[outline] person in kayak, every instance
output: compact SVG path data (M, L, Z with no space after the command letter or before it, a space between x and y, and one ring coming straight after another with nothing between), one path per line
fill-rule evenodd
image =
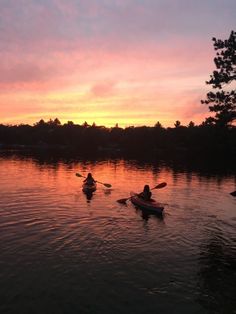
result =
M151 193L149 185L145 185L142 193L139 194L139 197L143 198L144 200L149 201L151 200L152 192Z
M96 182L92 176L92 174L90 173L88 173L87 178L82 182L84 182L88 185L92 185L96 183Z

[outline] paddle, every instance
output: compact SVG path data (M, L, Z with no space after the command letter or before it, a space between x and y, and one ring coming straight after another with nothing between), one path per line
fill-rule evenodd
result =
M167 184L166 182L163 182L159 184L158 185L152 188L151 189L151 190L164 188ZM130 197L117 200L117 202L124 204L125 204L127 200L131 199L132 196Z
M97 182L104 185L105 186L109 188L113 186L110 184L101 182L96 180L95 182ZM86 178L86 177L78 173L76 173L76 174L77 177L81 177Z

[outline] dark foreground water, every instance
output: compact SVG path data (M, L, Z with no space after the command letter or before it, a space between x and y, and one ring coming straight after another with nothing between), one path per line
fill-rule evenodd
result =
M123 313L223 313L227 314L236 313L236 199L229 195L235 188L235 176L231 174L222 174L181 170L167 166L163 163L158 164L119 160L89 161L58 161L53 160L41 161L31 158L24 158L14 155L9 157L0 156L0 313L47 313L52 314L69 313ZM118 204L115 200L129 196L130 190L141 191L144 183L153 186L165 180L168 186L161 190L153 190L153 196L165 204L165 215L161 218L143 213L128 202L124 205ZM97 180L112 184L112 190L100 185L90 201L81 190L82 180L74 175L77 171L85 175L91 171Z

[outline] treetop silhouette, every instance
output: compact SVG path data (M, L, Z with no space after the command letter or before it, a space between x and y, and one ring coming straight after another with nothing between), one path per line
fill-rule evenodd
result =
M208 118L207 122L213 123L219 126L226 127L233 123L236 118L236 93L235 89L231 90L223 90L223 87L229 87L229 84L236 80L236 32L232 31L228 39L224 40L213 38L212 39L214 43L214 48L217 52L214 61L216 68L210 76L210 80L205 83L211 85L214 91L207 92L207 99L200 102L204 103L208 105L211 112L215 112L215 117Z

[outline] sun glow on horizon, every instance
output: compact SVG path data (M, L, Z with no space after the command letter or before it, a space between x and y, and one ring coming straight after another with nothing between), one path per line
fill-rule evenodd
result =
M175 5L169 0L162 6L159 1L151 1L148 5L144 2L131 0L123 4L113 0L108 3L104 0L78 1L69 0L63 4L58 0L51 2L47 0L40 2L32 0L28 9L20 1L1 2L1 44L0 86L1 90L0 101L0 123L9 124L32 124L42 119L46 120L58 118L63 124L69 121L81 124L85 121L109 127L117 123L122 126L154 125L158 120L165 127L172 126L177 119L185 126L192 120L198 125L209 115L207 106L200 103L209 90L205 83L214 68L213 58L215 53L211 41L211 37L225 38L235 25L235 16L236 4L231 0L227 0L214 6L208 2L190 3L185 0L180 0L185 9Z

